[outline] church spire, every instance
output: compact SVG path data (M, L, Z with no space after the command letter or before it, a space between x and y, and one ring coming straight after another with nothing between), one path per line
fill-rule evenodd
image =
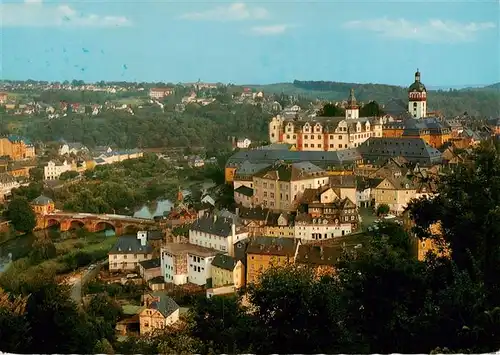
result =
M354 90L355 89L351 88L349 97L347 101L349 106L352 107L357 106L357 102L354 94Z

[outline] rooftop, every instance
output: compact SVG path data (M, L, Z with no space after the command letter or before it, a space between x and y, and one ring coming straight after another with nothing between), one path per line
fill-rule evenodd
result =
M141 241L134 235L126 235L118 238L118 239L114 246L110 250L109 254L130 254L143 253L148 254L152 253L152 248L149 244L145 246L141 245Z
M251 240L247 248L247 254L261 254L279 256L292 256L295 254L296 246L299 240L291 238L264 237L263 237L256 237L252 240Z
M203 257L208 257L216 255L218 252L211 249L187 243L181 243L183 244L175 243L167 243L163 245L162 250L171 254L176 255L182 255L189 254L198 256Z

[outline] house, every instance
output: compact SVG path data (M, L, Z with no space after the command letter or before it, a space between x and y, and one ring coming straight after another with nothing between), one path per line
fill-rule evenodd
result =
M60 147L58 151L59 155L63 156L64 155L72 154L85 153L89 152L88 148L81 143L77 142L68 143L63 141L63 143Z
M316 188L328 184L329 180L326 171L315 165L309 162L304 162L289 164L283 162L279 162L258 172L253 178L253 201L255 205L260 205L271 210L284 211L294 211L301 196L306 188Z
M30 204L36 214L43 214L41 215L48 214L54 212L55 208L55 205L53 200L45 196L41 195L40 196L33 200Z
M49 161L45 167L44 165L44 179L47 180L58 180L62 173L73 170L72 169L72 165L70 164L65 160L61 163L53 161Z
M139 274L140 274L144 281L148 281L153 278L161 276L161 263L160 258L156 258L154 259L146 260L139 262Z
M269 268L274 265L275 266L285 265L292 262L293 264L297 245L300 244L300 239L266 237L255 237L248 245L246 251L247 255L246 262L246 280L247 284L253 283L257 282L260 275Z
M243 185L253 189L253 175L261 170L270 166L270 164L253 164L248 161L244 161L234 172L234 176L226 176L226 181L233 181L233 188L236 189Z
M21 185L20 184L11 174L7 173L0 173L0 201L4 201L5 197L10 196L12 189L17 188Z
M180 311L179 305L170 297L165 294L157 292L146 296L144 298L145 305L139 314L140 328L140 334L143 335L154 332L156 330L160 330L179 321Z
M7 102L8 94L4 92L0 92L0 104L3 104Z
M189 166L196 168L203 167L205 164L204 160L200 157L199 156L195 156L189 160Z
M390 207L390 212L397 215L402 213L411 199L415 197L417 190L412 181L411 181L405 177L399 176L395 176L391 177L387 177L380 182L374 189L374 193L375 209L382 204L386 204Z
M109 146L97 146L92 150L94 155L99 156L103 154L108 154L113 152L113 149Z
M373 178L357 177L356 196L356 204L358 208L366 208L371 207L374 202L373 195L373 189L384 179L377 178Z
M207 215L204 216L197 219L191 226L189 230L189 242L194 245L197 245L233 255L233 246L236 242L247 238L249 233L247 228L240 225L236 225L235 221L224 217L219 217L216 215Z
M336 215L332 215L314 218L310 213L298 213L295 219L295 236L301 239L305 243L337 238L351 233L355 229L349 220L350 216L341 217ZM351 216L357 220L358 222L358 217L357 214Z
M149 94L150 98L155 99L162 99L174 93L174 89L172 88L151 88L149 92Z
M147 233L140 231L135 235L120 236L115 244L108 253L109 267L110 272L129 271L136 270L139 266L139 262L152 259L153 255L152 256L153 251L152 247L147 242Z
M165 282L177 285L182 285L188 283L193 283L199 285L205 285L208 279L212 278L211 271L211 263L217 252L215 250L187 243L165 243L161 249L161 272Z
M313 268L317 276L323 275L334 274L336 270L335 266L340 259L342 251L341 247L304 244L297 247L294 259L295 264L312 268Z
M236 147L242 149L248 149L251 144L251 140L247 138L239 138L236 143Z
M251 208L253 205L253 189L249 187L242 185L235 189L234 190L234 197L235 203L242 206L247 208Z
M262 235L266 236L275 237L280 237L295 238L295 215L291 213L282 212L278 213L269 214L266 224L263 229Z
M225 286L232 285L237 289L241 288L244 284L245 278L245 268L242 262L228 255L222 254L217 254L212 261L211 265L212 267L212 288L216 288Z

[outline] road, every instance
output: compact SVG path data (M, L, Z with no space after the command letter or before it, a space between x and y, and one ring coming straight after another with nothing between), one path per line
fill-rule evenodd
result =
M102 266L104 266L108 261L107 259L96 264L95 263L96 267L92 270L86 270L88 269L83 270L81 274L76 279L73 284L71 288L71 297L79 306L82 301L82 285L83 285L97 276Z

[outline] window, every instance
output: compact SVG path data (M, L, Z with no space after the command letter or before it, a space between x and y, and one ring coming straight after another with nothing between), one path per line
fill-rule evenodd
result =
M308 144L304 144L304 147L307 148L308 148Z
M322 138L321 135L317 135L317 139L321 139Z
M342 144L339 144L338 147L341 148L342 148Z
M311 148L314 148L314 144L311 144Z
M330 148L334 148L334 144L330 144ZM341 148L341 145L340 146Z
M134 254L134 259L137 259L137 254Z
M318 144L318 148L321 148L322 145L320 144Z
M340 134L338 137L339 140L342 140L342 136Z
M287 133L286 138L289 139L290 137L289 133L288 135Z
M308 139L308 135L304 135L304 139Z

